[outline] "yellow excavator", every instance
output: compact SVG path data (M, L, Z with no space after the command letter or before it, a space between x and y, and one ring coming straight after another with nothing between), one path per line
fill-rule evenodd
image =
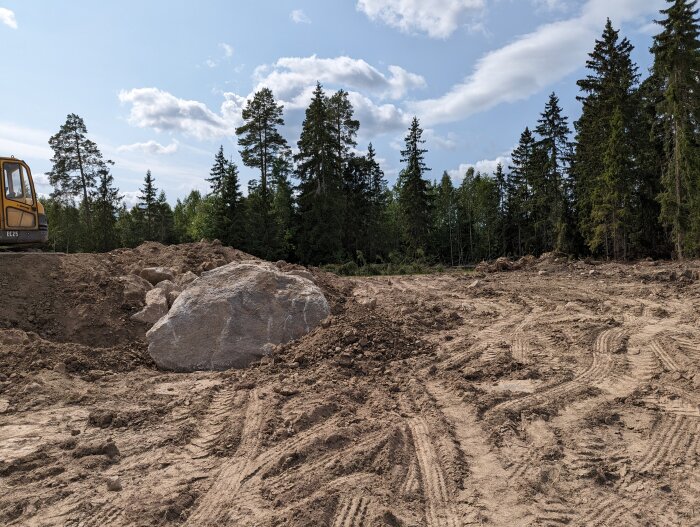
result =
M2 178L2 191L0 195L0 206L2 213L0 217L0 246L8 246L17 247L42 245L48 241L48 223L43 205L38 200L31 172L28 166L24 161L11 157L0 157L0 174Z

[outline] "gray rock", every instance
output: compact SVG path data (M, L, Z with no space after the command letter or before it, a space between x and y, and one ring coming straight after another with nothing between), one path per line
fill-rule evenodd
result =
M155 285L165 280L174 280L174 272L170 269L163 267L150 267L142 269L140 276L152 284Z
M132 305L142 305L147 291L149 291L152 287L151 283L137 275L132 274L130 275L122 276L117 279L123 284L123 298L125 304Z
M329 306L321 290L309 280L279 270L271 263L250 261L231 263L204 274L180 294L168 314L152 327L147 334L150 355L160 367L179 371L214 370L245 367L264 356L273 346L299 338L313 329L330 314Z
M183 274L177 276L175 280L175 284L181 288L183 288L195 281L199 277L191 271L188 271Z
M147 324L154 324L168 313L168 303L166 294L162 289L154 288L146 293L146 306L140 311L130 317L134 320Z

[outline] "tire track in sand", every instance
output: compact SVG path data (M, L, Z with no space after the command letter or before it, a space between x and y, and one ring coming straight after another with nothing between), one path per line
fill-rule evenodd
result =
M369 509L370 499L364 496L354 496L352 497L346 497L342 499L339 505L339 513L332 527L363 527Z
M452 501L447 488L445 472L430 438L428 426L425 420L419 416L410 420L409 424L417 456L426 503L426 527L461 527L462 524L457 513L453 508Z
M543 390L498 404L488 411L490 412L522 409L542 404L565 395L572 391L592 385L601 383L613 373L614 362L611 354L613 346L622 335L622 331L616 327L602 332L598 337L595 344L590 365L581 373L573 379Z

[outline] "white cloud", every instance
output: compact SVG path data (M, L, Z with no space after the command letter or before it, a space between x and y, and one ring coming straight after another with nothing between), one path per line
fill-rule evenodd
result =
M122 200L126 205L129 210L139 203L140 199L141 191L127 191L120 193Z
M0 7L0 23L1 23L13 29L17 29L18 25L16 20L15 13L9 9Z
M485 6L485 0L358 0L356 6L358 10L364 13L373 21L379 21L407 33L424 33L433 38L447 38L466 20L472 17L481 15Z
M589 0L584 6L579 16L566 20L544 25L532 32L497 50L488 53L480 59L471 75L462 83L455 86L447 93L439 98L414 102L408 107L420 116L427 125L458 121L478 112L484 111L503 103L510 103L527 98L576 70L584 63L593 41L602 29L608 15L618 24L655 12L660 8L664 0L618 0L614 3L607 0Z
M489 160L487 159L478 161L475 163L461 163L458 168L447 171L452 180L458 183L462 181L468 169L472 168L483 175L492 175L496 170L498 163L502 165L504 171L508 172L508 166L512 163L510 156L506 155L502 156L499 156L495 159Z
M550 11L566 11L569 7L569 3L565 0L532 0L532 1L536 8L543 9Z
M220 43L219 46L223 51L224 53L224 57L226 58L230 58L233 56L234 52L234 48L230 45L226 43Z
M314 85L318 80L323 84L335 85L348 89L357 89L373 93L382 97L401 98L411 89L422 88L427 84L422 76L409 72L398 66L392 65L388 66L388 74L382 73L364 60L343 56L332 58L321 58L314 55L307 57L283 57L273 64L258 67L254 73L258 83L258 89L264 86L269 88L279 97L283 99L291 98L309 85Z
M133 125L142 128L152 128L158 131L176 131L200 139L210 139L232 134L235 125L228 114L222 115L213 112L202 102L177 98L173 95L157 88L139 88L130 90L122 90L118 96L121 102L131 104L128 122ZM222 106L222 111L226 112L226 100Z
M289 16L292 21L297 24L301 23L306 24L310 24L311 20L304 12L304 11L300 9L296 9L291 12Z
M179 144L175 141L168 145L164 146L154 140L149 140L148 142L136 143L128 145L123 145L117 148L117 151L122 152L139 152L154 155L166 155L175 153L178 149Z

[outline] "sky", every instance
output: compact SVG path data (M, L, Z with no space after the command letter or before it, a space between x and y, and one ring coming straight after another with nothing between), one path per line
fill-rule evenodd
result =
M46 176L52 154L47 142L72 112L80 115L105 157L114 161L113 176L127 203L134 204L148 168L172 204L195 188L206 192L208 174L219 146L239 165L243 191L257 172L241 165L234 129L241 124L241 109L256 90L267 85L285 108L284 135L295 148L310 95L318 80L329 94L341 88L347 90L361 124L357 149L362 153L372 141L388 180L393 184L400 170L400 151L410 119L416 115L424 128L430 179L438 179L447 170L457 184L470 165L490 173L498 162L505 163L525 126L534 127L551 91L556 92L572 124L580 112L575 81L585 75L585 62L608 17L635 46L634 58L644 76L650 65L649 49L664 0L281 0L232 1L132 0L110 1L0 0L0 56L4 73L0 88L0 155L13 155L29 162L41 193L51 192Z

